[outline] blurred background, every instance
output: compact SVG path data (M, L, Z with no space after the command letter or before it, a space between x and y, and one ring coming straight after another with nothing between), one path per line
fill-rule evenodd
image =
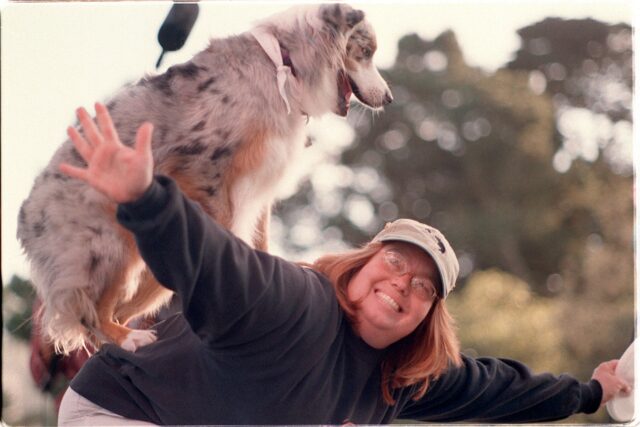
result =
M466 354L516 358L537 371L569 372L585 382L599 362L619 357L635 335L634 250L634 180L632 155L633 53L631 1L425 2L352 3L364 10L379 34L376 62L391 86L395 101L382 112L371 112L353 104L347 120L330 116L309 122L308 131L312 143L300 165L300 182L282 190L283 201L276 206L272 222L272 251L293 260L311 260L321 254L363 244L387 222L399 217L410 217L436 226L447 236L458 254L462 272L456 290L448 300ZM107 99L117 88L154 70L160 51L155 37L171 6L171 2L103 3L51 3L3 3L2 8L2 143L3 421L12 425L56 425L56 398L66 385L64 363L53 357L33 380L34 359L29 344L33 298L28 269L15 238L18 209L36 177L63 139L76 107ZM206 47L207 39L245 31L254 21L292 5L280 2L211 2L200 2L200 14L183 50L165 55L160 72ZM563 422L602 423L611 421L603 409L590 416L575 416Z

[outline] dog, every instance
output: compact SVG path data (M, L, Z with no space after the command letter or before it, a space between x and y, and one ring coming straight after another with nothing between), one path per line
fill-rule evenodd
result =
M153 122L152 149L156 173L171 176L187 196L198 203L206 213L254 248L267 250L269 212L279 185L306 144L305 124L308 119L332 112L346 117L352 94L368 108L379 109L393 100L388 86L371 61L376 48L375 32L362 11L344 4L302 5L258 22L250 31L223 39L211 39L209 46L186 63L170 67L164 74L149 75L123 88L105 104L124 144L131 145L142 122ZM20 209L17 235L31 265L33 284L43 302L42 323L45 334L59 353L85 348L87 343L112 342L132 351L155 340L153 331L131 329L124 325L137 316L153 314L170 300L172 293L156 281L139 256L133 236L115 221L116 205L81 181L62 175L57 168L62 163L86 166L68 139L56 152L45 170L37 177L30 194Z

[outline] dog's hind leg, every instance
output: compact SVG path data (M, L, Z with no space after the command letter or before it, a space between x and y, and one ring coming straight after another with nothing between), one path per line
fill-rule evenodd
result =
M162 286L147 268L141 275L139 284L136 292L130 300L117 305L115 313L115 319L121 324L126 325L134 318L141 315L155 314L159 310L168 303L173 295L172 291Z
M117 303L124 297L127 277L126 270L115 276L113 282L108 284L96 305L99 324L93 332L101 339L106 339L116 344L129 351L134 351L140 347L151 343L156 340L155 331L149 330L135 330L119 324L114 321L114 314Z
M96 309L98 324L91 328L93 333L101 340L111 341L127 350L134 351L140 347L156 341L155 331L147 330L135 330L119 324L113 319L117 305L121 302L131 298L132 293L144 267L143 262L138 252L132 234L118 226L117 230L121 238L120 242L124 243L121 263L114 269L109 269L109 274L105 277L103 290L96 303Z

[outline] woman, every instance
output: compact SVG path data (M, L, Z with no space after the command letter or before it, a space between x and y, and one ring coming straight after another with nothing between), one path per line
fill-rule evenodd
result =
M581 383L569 376L532 375L526 367L514 361L485 358L474 359L461 355L444 302L455 284L459 263L445 238L435 229L408 219L391 223L366 246L346 254L325 256L307 268L252 249L225 231L182 195L174 182L166 177L154 177L150 148L152 125L141 126L133 149L121 144L105 107L97 103L97 126L81 108L78 114L86 139L71 127L69 134L76 148L88 165L86 170L63 164L62 172L83 180L118 203L118 221L134 234L142 256L158 280L176 292L181 299L183 312L156 325L159 340L132 353L108 344L92 357L72 382L61 406L60 425L145 424L292 424L387 423L397 418L443 422L469 420L496 422L548 421L580 412L591 413L617 393L630 387L614 375L616 360L600 364L589 383Z

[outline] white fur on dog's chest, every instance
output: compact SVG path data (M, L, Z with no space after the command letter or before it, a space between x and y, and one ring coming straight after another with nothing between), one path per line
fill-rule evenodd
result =
M265 141L264 159L258 167L238 179L231 189L231 195L234 214L231 227L231 231L236 235L252 246L255 232L258 221L271 207L282 184L288 179L296 179L290 176L289 171L304 147L306 139L303 126L297 126L294 133L285 140L281 138L275 138Z

